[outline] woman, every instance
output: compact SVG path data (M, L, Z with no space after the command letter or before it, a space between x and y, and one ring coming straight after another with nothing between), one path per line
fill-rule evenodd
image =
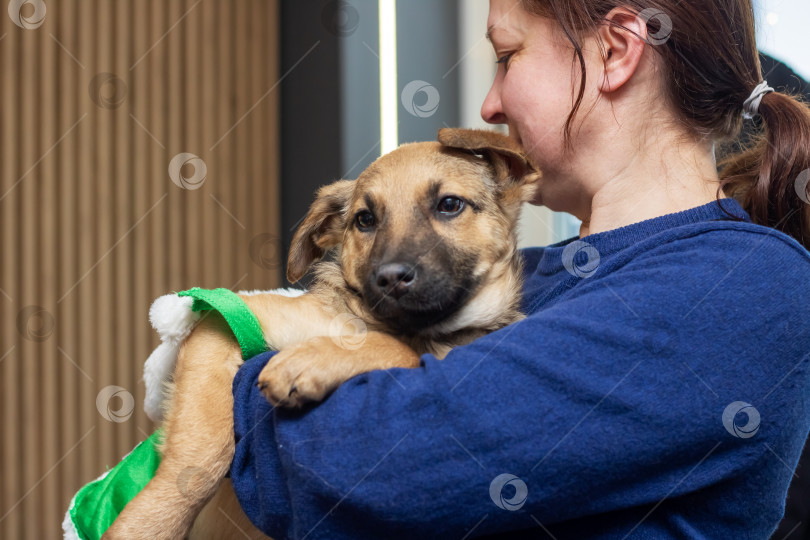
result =
M244 364L234 385L237 450L231 474L240 502L253 521L275 538L553 537L558 538L768 538L783 515L786 491L810 426L809 328L810 312L807 193L810 176L810 112L806 106L762 84L750 0L491 0L487 33L498 57L498 73L481 111L487 122L506 123L545 173L536 202L582 219L580 238L526 252L525 320L452 351L442 362L426 354L419 369L371 372L348 381L320 406L303 415L271 409L254 385L268 354ZM743 115L761 115L767 137L716 172L713 144L738 134Z

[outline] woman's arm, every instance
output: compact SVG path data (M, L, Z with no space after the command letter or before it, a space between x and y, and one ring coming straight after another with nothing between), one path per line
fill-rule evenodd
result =
M805 355L810 350L808 256L781 239L737 231L708 233L656 247L616 269L582 280L550 307L454 351L441 361L425 354L419 368L369 372L347 382L322 404L307 412L273 411L254 385L268 354L242 367L235 382L237 451L231 475L245 511L260 527L276 538L367 538L460 537L539 527L563 531L580 527L578 519L590 515L594 530L621 536L631 531L688 531L690 527L705 533L746 535L778 524L787 487L810 425L810 382ZM734 402L750 403L761 416L754 436L724 425L723 415ZM744 410L731 418L741 427L747 420Z

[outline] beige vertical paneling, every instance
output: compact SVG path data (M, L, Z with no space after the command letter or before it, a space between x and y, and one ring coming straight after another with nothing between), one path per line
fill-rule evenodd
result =
M187 85L196 85L201 79L203 58L201 54L188 54L188 51L194 50L198 47L203 47L202 42L204 18L203 2L195 6L196 0L186 0L184 11L192 9L194 23L186 26L183 57L188 59L185 64L184 78ZM205 113L202 108L202 97L204 90L204 84L184 93L187 97L184 104L186 111L186 139L187 151L199 156L205 162L213 164L206 147L202 127L202 117ZM204 235L203 218L196 227L187 228L190 240L187 244L188 260L212 260L214 253L211 245L205 241ZM189 198L189 215L206 217L218 210L213 207L210 195L213 191L207 184L213 182L209 171L203 187L188 194L194 196ZM194 272L200 283L204 283L206 274L204 265L195 265ZM231 287L229 282L225 287Z
M41 369L38 374L39 381L35 382L35 395L30 397L39 400L42 405L40 420L38 424L41 430L40 442L42 453L37 469L37 477L42 476L42 482L39 488L43 496L42 503L38 508L38 518L43 525L58 520L59 474L42 475L41 471L46 471L60 460L58 410L58 382L61 370L56 361L57 349L46 343L38 352ZM56 257L57 231L56 227L58 154L52 151L39 163L40 179L39 193L35 205L46 210L38 216L39 228L36 235L38 248L36 282L38 300L50 315L56 313L56 277L58 261ZM39 138L38 149L49 148L60 138L57 128L58 121L55 104L57 98L56 65L57 43L51 39L42 40L38 63L40 81L39 114L38 124Z
M217 51L214 59L216 70L220 75L216 85L218 102L230 104L232 87L227 82L233 78L229 71L232 64L230 56L233 43L228 43L219 36L213 37L217 42ZM227 141L219 142L220 134L215 139L210 142L211 154L224 170L232 171L234 164L233 154ZM229 119L234 116L229 107L218 107L213 114L215 119L216 133L224 133L229 127ZM231 7L227 3L221 2L216 5L217 19L222 28L227 29L226 34L231 35L230 25ZM224 216L218 213L212 216L212 220L216 225L215 238L218 245L223 244L227 236L222 227ZM217 257L214 263L218 273L230 273L230 264L226 257Z
M89 359L80 358L78 303L70 301L59 302L57 297L57 309L55 317L59 324L56 328L56 334L60 382L59 400L61 437L57 445L61 454L75 445L90 427L82 422L81 401L93 393L93 383L85 369L76 366L89 366ZM58 210L59 221L57 238L59 266L57 286L60 295L67 291L80 277L77 254L79 233L77 214L79 191L75 181L67 180L79 178L79 127L77 126L56 149L59 179L57 188L59 205ZM57 86L57 131L60 136L71 128L87 112L88 106L78 106L86 97L75 91L62 91L62 89L77 88L86 80L85 68L59 48L57 52L58 81ZM54 33L72 54L78 54L79 37L75 30L79 22L75 0L61 2ZM81 471L82 451L75 451L66 455L59 469L60 487L53 495L61 502L66 486L78 485L83 477Z
M199 30L206 39L200 40L202 48L200 59L200 80L215 80L214 75L218 73L217 56L219 33L216 31L219 23L216 16L217 3L212 2L204 2L198 7L201 11ZM216 132L216 120L217 88L217 84L203 85L199 94L200 100L198 112L201 132L200 149L205 152L206 159L212 164L209 173L212 177L223 168L217 158L217 154L210 150L214 141L203 138L207 135ZM216 231L216 222L213 218L213 210L207 219L203 220L201 230L204 241L204 257L212 263L203 266L201 278L208 283L217 273L217 267L214 262L218 257L213 250L217 243L207 240L215 237ZM218 165L214 170L214 164Z
M143 216L151 206L151 201L158 199L154 185L157 180L150 169L150 162L164 159L159 144L135 122L150 123L149 112L150 95L149 88L151 82L148 77L133 77L128 77L131 108L126 113L131 115L130 120L132 157L129 161L134 181L130 181L134 215ZM140 263L131 269L130 279L133 284L133 302L131 308L131 327L134 337L134 353L136 358L144 358L148 353L152 342L150 328L138 322L149 307L151 291L158 290L150 258L161 260L161 255L156 257L153 248L159 244L150 244L154 234L155 221L159 214L155 211L142 225L142 231L133 238L133 258ZM146 3L129 2L127 18L133 22L132 46L129 50L126 62L127 70L137 59L138 51L145 51L151 44L149 38L150 18L136 15L141 8L151 11ZM137 403L142 403L145 395L143 385L136 385L132 392ZM137 380L139 373L138 366L132 365L129 369L130 380ZM142 437L136 422L132 422L132 437Z
M137 3L120 0L50 0L44 24L34 29L19 28L4 11L0 17L0 318L0 538L58 538L63 515L74 492L112 466L155 428L143 413L142 366L158 340L148 324L148 307L157 296L196 285L207 287L270 288L280 286L279 265L256 265L248 247L257 234L280 236L278 131L280 87L268 92L278 82L278 2L261 0L147 0ZM200 189L181 189L168 176L169 161L179 153L191 153L204 160L209 173ZM112 385L122 389L118 396L96 407L101 390ZM128 393L135 398L135 411L122 410ZM92 84L105 72L106 84Z
M20 124L20 109L17 102L20 89L19 76L22 60L17 53L21 39L20 33L11 32L10 24L4 22L0 27L0 55L3 59L2 70L2 110L3 120L0 124L2 136L0 154L0 190L0 220L3 263L0 267L4 279L0 283L0 287L11 299L3 297L3 317L0 371L2 375L3 430L2 438L9 443L3 443L3 480L0 489L2 493L0 512L0 534L5 538L14 538L22 534L22 513L19 509L19 499L22 493L21 471L22 445L18 431L20 427L19 416L20 399L18 386L20 379L23 354L18 342L17 313L23 308L21 294L15 294L19 281L20 255L18 226L19 218L19 192L16 188L21 174L21 150L18 135ZM17 440L10 444L9 435Z
M257 83L261 78L261 74L257 72L251 72L249 78L245 83L248 87L250 95L256 96L253 114L245 119L246 126L243 131L246 140L250 142L256 139L256 124L261 124L266 105L267 96L263 96L267 89L257 88ZM246 59L250 64L268 56L254 50L258 43L258 25L262 24L259 7L254 0L250 0L247 4L248 16L247 41L247 50L250 57ZM245 190L244 205L252 207L254 199L260 199L264 197L263 188L260 175L261 165L250 159L247 165L247 177L252 179L251 184L256 186L256 190ZM249 244L238 246L237 251L245 254L249 252ZM247 228L252 228L256 225L250 222L242 224ZM246 259L250 264L250 258Z
M167 140L168 158L170 159L178 153L187 151L181 128L185 120L184 97L184 88L182 52L183 33L187 25L181 24L166 36L160 46L166 52L167 64L163 74L169 84L166 89L168 108L173 113L165 115L168 133ZM186 255L179 229L184 220L189 198L193 197L196 193L169 189L169 206L177 210L169 212L166 234L169 250L167 254L169 274L169 287L177 290L183 286L178 277L186 274ZM184 0L178 0L173 2L166 2L167 13L165 20L177 20L183 15ZM139 66L135 69L142 69L147 66ZM168 89L177 89L174 93Z
M115 224L113 236L116 242L122 238L131 239L122 243L111 254L114 258L114 283L119 285L116 294L110 296L110 301L115 305L134 306L134 287L132 265L138 233L130 238L128 231L138 218L134 206L134 162L133 141L134 137L133 124L129 117L130 106L120 106L110 111L113 122L113 139L114 143L112 181L114 192ZM124 100L132 98L130 86L133 80L124 73L120 69L132 63L131 52L134 36L129 12L132 2L114 2L110 41L112 47L114 71L124 80L127 90ZM133 335L136 322L131 309L112 319L114 327L112 343L113 349L129 335ZM120 456L127 451L126 447L137 435L134 422L125 422L117 425L113 456ZM132 380L135 375L132 362L121 362L113 350L111 365L113 369L112 381ZM130 384L129 391L134 394L135 388Z
M42 72L38 64L40 51L44 42L31 32L25 32L20 43L22 59L20 85L20 91L23 95L28 94L28 99L22 99L18 102L22 109L18 137L22 144L21 152L24 181L17 186L21 197L18 230L20 237L21 267L16 290L24 300L24 305L37 305L41 303L40 295L38 250L37 241L41 222L37 202L42 180L42 169L30 170L50 144L43 145L39 136L38 121L41 96L40 89ZM25 338L19 342L22 377L18 384L22 391L22 398L19 404L23 449L37 449L36 453L23 452L22 475L23 486L35 486L40 479L42 452L42 429L38 429L38 423L42 417L42 405L36 394L39 384L39 348L40 343ZM20 509L26 532L41 538L41 523L34 500L29 497L22 501ZM32 327L26 326L24 331L27 335Z
M98 390L113 385L127 387L115 379L113 368L116 360L112 341L113 317L106 315L112 313L113 302L119 295L120 290L112 294L93 294L93 290L114 291L113 272L116 252L105 255L116 240L114 233L116 215L125 209L115 208L114 191L118 180L114 176L113 138L114 134L114 109L94 107L90 114L94 119L96 158L91 174L96 178L107 180L95 183L94 231L96 244L100 249L93 255L104 257L92 271L92 275L81 283L79 294L92 294L95 319L96 339L98 343L98 359L95 369ZM98 56L90 75L107 72L117 75L114 64L112 39L114 30L112 12L114 2L102 1L94 5L98 22L95 35ZM99 423L94 435L97 441L102 463L113 465L117 456L114 447L114 438L119 428L119 423L104 421ZM107 84L100 91L99 101L108 96Z
M240 62L250 63L251 56L247 46L250 28L250 19L256 15L250 11L250 2L239 2L234 5L234 18L233 25L239 27L239 32L234 28L236 46L235 50L234 65L238 66ZM230 132L227 136L236 147L236 163L234 180L238 179L249 178L250 174L249 163L251 159L249 144L249 118L239 119L239 125ZM234 267L238 264L236 255L244 253L237 230L238 225L231 221L227 230L233 232L229 250ZM254 106L258 97L248 96L246 92L237 94L236 104L238 119L242 115L237 111L246 111ZM235 188L232 193L233 200L231 204L239 206L245 204L246 190L243 182L233 182ZM248 89L253 74L249 71L244 74L242 82Z
M61 302L74 307L78 322L79 337L74 359L90 380L90 384L81 389L78 406L80 431L86 438L77 450L80 456L80 478L87 478L96 470L100 459L100 452L89 450L99 446L97 425L99 416L90 400L93 393L98 392L97 365L100 361L92 297L76 300L85 290L79 286L88 279L87 273L102 252L94 241L94 216L96 204L96 177L93 167L96 157L96 103L88 103L90 83L93 77L96 64L97 38L91 30L97 27L96 12L91 2L76 0L76 19L72 31L76 37L77 49L75 55L86 68L80 73L74 91L77 98L73 118L80 123L70 137L78 137L77 155L78 169L74 182L78 212L74 214L76 222L76 236L70 242L77 254L77 271L76 278L60 298ZM89 276L92 282L96 276ZM83 96L82 90L88 90Z
M167 291L171 289L168 280L170 270L167 264L171 250L169 239L168 216L173 205L167 198L172 185L166 183L167 164L170 158L166 147L168 140L167 115L169 94L167 73L168 62L165 43L161 43L162 53L148 57L148 69L140 65L143 61L142 56L153 44L158 42L165 31L164 26L168 13L168 3L163 0L150 0L149 16L146 26L147 41L142 47L136 50L130 72L134 80L146 79L148 98L143 105L143 109L136 108L137 116L151 133L155 144L149 153L148 169L149 173L146 180L149 186L149 197L147 203L150 207L163 198L161 203L154 209L147 225L151 227L150 242L150 253L154 258L145 262L151 276L154 289Z

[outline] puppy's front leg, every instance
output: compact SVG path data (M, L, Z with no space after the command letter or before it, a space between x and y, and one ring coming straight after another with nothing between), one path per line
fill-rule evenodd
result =
M420 357L409 347L389 334L373 331L355 336L344 336L316 337L283 350L271 359L259 375L258 384L266 398L274 405L290 407L299 407L309 402L321 401L345 381L359 374L378 369L386 369L395 367L414 368L419 366Z
M177 365L171 402L163 427L164 435L161 463L154 477L141 492L131 501L104 535L104 539L182 539L188 532L199 511L214 494L232 461L234 450L232 381L242 361L239 348L227 325L220 315L212 312L201 321L181 347Z
M287 297L270 293L253 295L239 295L259 320L265 338L272 347L278 350L282 350L288 347L308 340L317 336L329 335L335 325L335 321L337 313L317 295L310 293L295 297Z

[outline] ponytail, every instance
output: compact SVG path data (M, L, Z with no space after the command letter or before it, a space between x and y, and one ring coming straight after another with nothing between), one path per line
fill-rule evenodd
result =
M810 193L808 183L810 179L810 107L791 95L775 92L764 95L758 109L764 129L763 133L754 137L752 145L739 154L727 156L720 164L721 188L727 195L736 198L751 217L753 222L780 230L798 240L806 249L810 249Z

